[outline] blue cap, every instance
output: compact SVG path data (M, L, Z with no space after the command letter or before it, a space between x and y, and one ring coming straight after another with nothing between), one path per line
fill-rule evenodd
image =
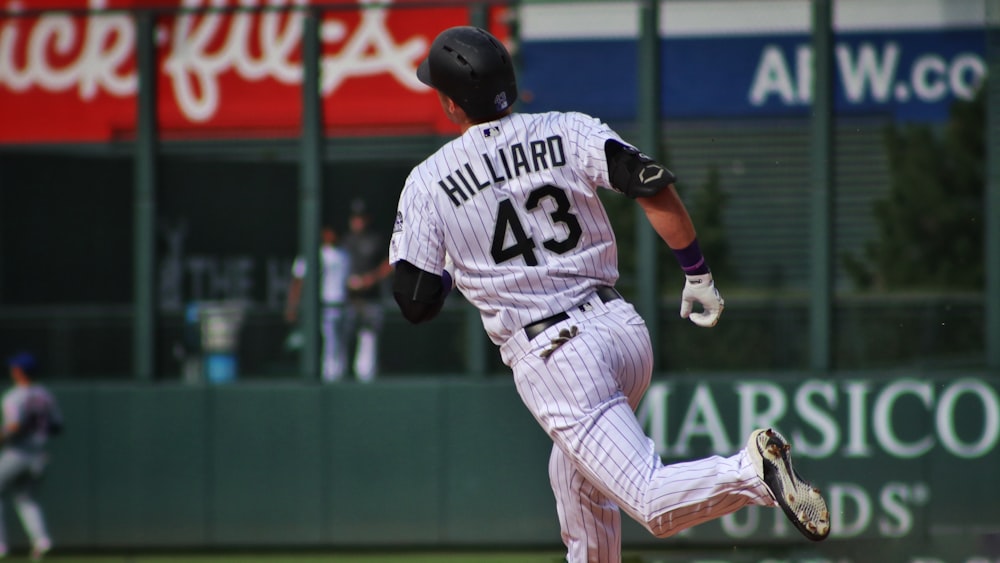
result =
M31 353L25 352L20 352L8 358L8 367L18 367L27 374L32 375L36 372L37 364L35 357Z

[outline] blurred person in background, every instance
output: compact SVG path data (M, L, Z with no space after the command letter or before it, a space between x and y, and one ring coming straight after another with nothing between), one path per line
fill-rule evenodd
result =
M324 382L334 382L342 379L347 365L345 355L344 311L350 262L350 257L346 251L338 245L338 235L333 227L327 225L321 229L320 260L321 270L320 274L321 332L323 342L322 357L322 378ZM289 289L286 308L286 320L291 323L297 322L303 283L307 268L307 260L302 255L294 261L292 273L293 277Z
M352 202L348 233L344 239L344 246L350 257L350 275L347 282L348 290L347 331L348 339L354 341L354 374L362 383L374 380L378 367L378 345L384 314L382 303L382 283L392 272L386 251L387 243L382 235L370 229L370 215L364 201L357 199Z
M11 499L31 544L31 558L38 561L52 546L43 511L33 495L46 469L48 462L47 446L49 438L60 433L63 426L63 418L59 406L51 393L33 380L37 373L37 364L33 354L22 352L9 358L8 365L13 385L2 397L3 420L3 444L0 450L0 494ZM5 526L2 517L3 512L0 506L0 554L6 555L8 548Z

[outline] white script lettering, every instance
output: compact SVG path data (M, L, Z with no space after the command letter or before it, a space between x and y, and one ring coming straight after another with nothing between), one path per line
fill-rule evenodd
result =
M204 122L216 116L223 104L222 77L231 72L247 82L270 80L290 86L302 82L303 71L300 57L306 0L239 0L240 11L228 12L219 9L229 7L232 0L183 0L182 10L171 23L161 22L156 29L157 44L167 44L162 71L183 117L193 122ZM135 57L137 34L131 17L116 12L77 16L59 11L34 17L11 17L0 20L0 84L20 93L35 87L51 92L75 91L80 99L88 102L101 92L123 99L137 94L138 81ZM353 30L332 11L324 15L320 28L320 40L325 46L344 41L338 53L321 50L321 92L328 97L350 78L387 74L410 91L419 92L427 89L414 76L413 69L426 50L430 40L418 35L398 44L387 26L387 9L392 3L384 0L358 0L360 19ZM96 12L106 8L106 0L88 0L87 9ZM9 3L10 12L16 13L20 8L18 3Z

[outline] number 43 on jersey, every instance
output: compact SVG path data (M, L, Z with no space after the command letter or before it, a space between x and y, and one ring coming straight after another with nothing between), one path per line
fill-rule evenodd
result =
M539 262L535 253L537 246L533 238L527 235L512 201L504 198L499 203L491 248L492 256L497 265L520 256L528 266L537 266ZM571 203L565 191L555 186L546 185L531 191L525 203L525 208L529 213L538 208L544 198L551 198L557 207L548 214L553 224L564 224L568 233L562 240L550 239L542 242L542 246L548 250L559 254L563 254L570 251L578 245L583 230L576 216L571 211ZM503 246L509 232L514 242L508 246Z

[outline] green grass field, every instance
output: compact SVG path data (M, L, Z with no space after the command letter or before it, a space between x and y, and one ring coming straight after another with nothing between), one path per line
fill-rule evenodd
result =
M481 553L477 552L457 553L438 553L424 552L413 554L402 553L312 554L275 554L271 555L243 554L189 554L151 555L118 554L110 555L64 555L54 552L42 560L51 563L323 563L327 562L346 563L554 563L561 560L561 554L555 552L547 553ZM4 563L12 562L31 561L24 553L12 553L3 559Z
M315 552L205 552L133 553L121 552L97 554L52 552L43 559L44 563L328 563L564 563L563 552L559 550L517 551L494 550L474 551L436 551L420 549L415 551ZM741 563L756 563L768 561L832 561L833 559L817 558L817 553L808 548L796 549L791 547L761 546L739 548L731 547L705 550L665 549L623 551L622 563L694 563L711 561ZM31 561L23 550L14 550L2 563Z

